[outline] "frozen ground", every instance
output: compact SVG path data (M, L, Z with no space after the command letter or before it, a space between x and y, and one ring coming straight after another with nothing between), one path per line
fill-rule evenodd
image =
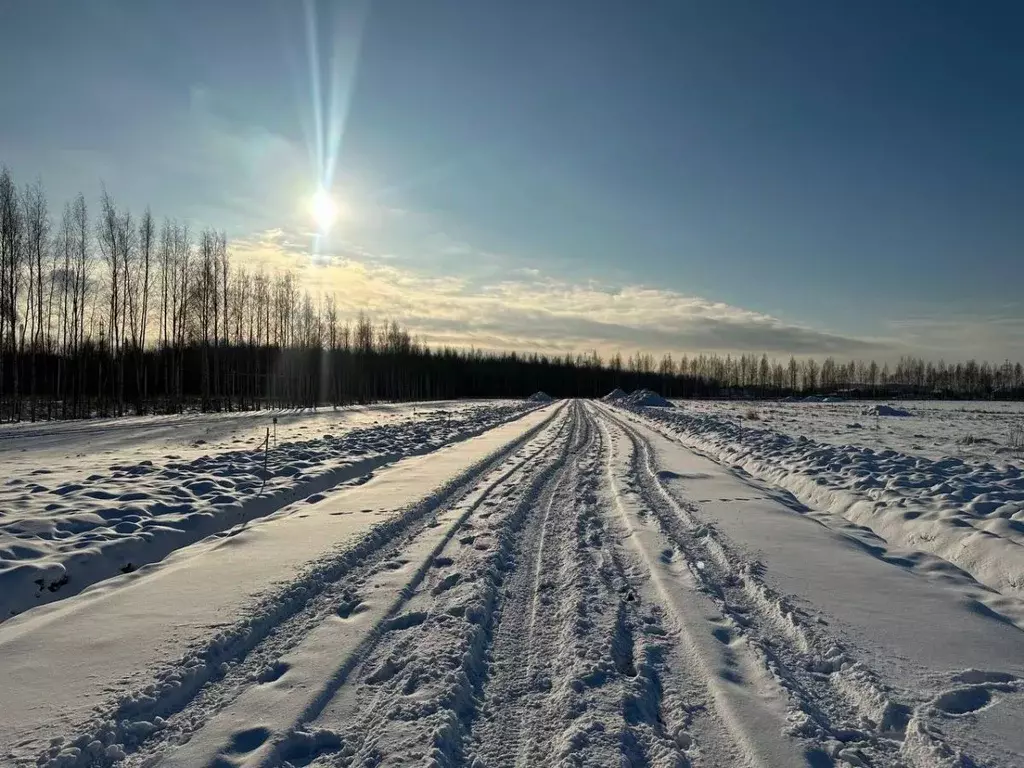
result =
M822 464L793 464L788 472L834 485L849 457L874 461L873 479L923 478L936 460L885 453L879 461L855 450L740 426L726 414L696 414L690 409L563 401L534 407L477 404L465 412L458 436L430 418L397 420L388 436L398 444L418 420L431 440L377 467L364 483L326 480L311 500L305 491L270 513L173 551L171 555L0 623L0 764L63 766L362 766L366 765L567 766L1020 766L1024 752L1024 605L1016 589L939 552L935 539L906 540L850 522L850 512L822 495L798 499L770 464L798 461L786 448L797 444L830 460ZM1011 466L972 479L984 493L1007 495ZM896 483L918 503L953 491ZM958 534L963 541L1001 539L968 524ZM1012 562L1010 550L991 549L988 558ZM882 494L878 516L901 499Z

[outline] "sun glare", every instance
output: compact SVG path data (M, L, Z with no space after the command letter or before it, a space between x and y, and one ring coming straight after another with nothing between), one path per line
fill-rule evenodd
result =
M321 188L312 196L310 208L313 218L321 231L325 232L331 228L338 215L338 207L336 202L326 190Z

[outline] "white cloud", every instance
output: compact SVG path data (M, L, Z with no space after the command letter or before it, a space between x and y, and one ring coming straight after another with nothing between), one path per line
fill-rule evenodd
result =
M344 311L352 317L363 309L374 316L396 319L433 344L554 352L596 350L604 354L639 349L654 352L767 352L775 355L887 355L895 346L891 340L862 339L796 325L765 314L669 290L635 285L613 286L593 281L574 283L544 277L536 270L517 270L513 279L479 285L465 278L431 276L382 262L364 249L352 248L313 261L304 247L277 231L232 245L237 261L270 269L287 268L296 272L306 287L314 293L333 293Z

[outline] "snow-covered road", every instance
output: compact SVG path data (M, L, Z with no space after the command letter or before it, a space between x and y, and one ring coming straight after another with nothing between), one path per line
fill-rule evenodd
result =
M346 766L350 765L585 766L1018 766L1024 753L1024 605L1012 589L1002 593L933 553L905 549L840 517L799 504L787 491L692 451L651 410L572 400L486 418L468 414L463 430L395 456L361 484L323 485L314 504L302 499L180 549L160 561L0 623L0 763L5 765L132 766Z

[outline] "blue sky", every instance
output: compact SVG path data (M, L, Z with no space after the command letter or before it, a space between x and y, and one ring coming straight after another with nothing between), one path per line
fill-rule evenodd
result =
M0 158L21 181L41 176L55 207L80 190L95 200L101 181L124 204L227 229L239 259L294 267L312 287L337 289L352 312L364 307L397 317L435 341L542 349L705 350L890 357L906 352L948 357L1020 358L1024 343L1024 57L1024 8L1013 2L856 2L725 0L626 3L601 0L384 0L377 2L201 2L12 0L0 25ZM315 244L305 200L326 175L345 216Z

